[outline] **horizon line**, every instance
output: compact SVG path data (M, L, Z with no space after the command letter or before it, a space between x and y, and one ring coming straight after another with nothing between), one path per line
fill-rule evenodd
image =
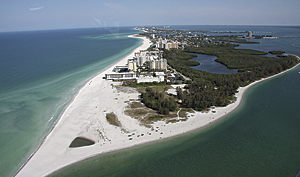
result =
M200 25L196 24L192 24L186 25L188 24L182 25L175 24L173 25L127 25L121 26L123 25L117 26L104 26L98 27L92 26L82 27L78 27L54 28L36 29L31 29L9 30L5 30L1 31L0 29L0 33L13 32L19 32L42 31L59 30L78 29L84 29L105 28L109 28L128 27L153 27L168 26L172 27L173 26L244 26L269 27L294 27L292 28L299 27L300 29L300 25L269 25L255 24L257 25L252 24L248 25L243 24L239 25L236 24L232 25L222 25L212 24L206 25L202 24Z

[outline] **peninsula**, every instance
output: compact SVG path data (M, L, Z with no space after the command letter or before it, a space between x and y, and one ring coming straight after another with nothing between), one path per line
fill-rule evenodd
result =
M206 46L224 47L235 52L232 45L226 41L219 40L199 39L199 36L187 37L181 41L176 40L174 35L167 39L162 36L156 40L157 33L150 37L138 37L143 39L143 44L117 63L90 80L78 93L74 99L65 110L53 129L45 139L43 143L16 176L46 176L64 167L85 159L98 155L174 136L204 127L221 118L233 110L239 105L246 90L254 84L269 78L274 77L297 66L299 62L299 57L293 56L281 57L293 62L287 67L272 73L268 72L267 78L257 77L251 76L259 68L242 66L240 76L233 79L244 79L248 72L252 80L238 81L226 95L220 99L205 105L200 103L188 104L192 97L191 93L197 93L196 87L205 92L210 89L219 93L224 93L218 91L225 89L226 79L223 78L224 83L217 85L212 85L220 82L214 74L215 80L200 71L189 72L189 67L198 63L187 61L197 53L209 52L200 50L199 46ZM154 88L157 94L162 93L167 96L165 98L176 102L175 109L171 108L166 111L165 107L155 108L147 103L142 104L139 96L146 97L147 92L153 92ZM223 58L226 53L218 52L220 48L215 48L211 51L211 55L218 55L220 62L230 67L235 67ZM196 79L200 77L204 78L205 82L200 79ZM142 27L138 29L149 31ZM151 86L152 90L145 88ZM182 96L180 91L183 90Z

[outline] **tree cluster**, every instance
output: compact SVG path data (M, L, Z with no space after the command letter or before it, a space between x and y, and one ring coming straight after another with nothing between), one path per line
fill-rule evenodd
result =
M178 106L174 98L163 93L161 93L152 89L152 88L147 87L149 88L146 88L146 91L141 94L142 100L142 101L146 106L155 110L159 111L160 114L168 115L170 111L175 111L178 107Z
M198 110L202 110L212 106L225 106L235 99L234 96L240 86L245 86L259 79L270 76L283 71L299 63L298 59L294 56L278 57L272 57L260 56L267 53L249 49L235 49L233 44L224 44L224 46L203 44L201 47L194 47L188 48L184 51L181 51L174 49L164 53L164 57L167 58L168 64L175 69L191 79L193 82L187 86L187 90L182 92L182 107L192 108ZM217 61L225 65L229 68L239 69L239 73L235 74L215 74L203 71L192 69L189 64L186 64L187 59L193 55L188 54L186 55L187 52L192 53L199 53L203 54L214 55L218 57Z

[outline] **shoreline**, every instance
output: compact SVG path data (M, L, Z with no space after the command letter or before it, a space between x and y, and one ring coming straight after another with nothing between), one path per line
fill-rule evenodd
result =
M32 152L26 160L17 170L12 176L15 177L15 176L19 176L20 173L23 169L37 152L45 142L49 136L55 128L62 118L63 115L68 107L73 103L75 99L83 88L87 86L90 81L97 77L104 77L104 74L111 70L117 65L122 65L121 63L125 61L126 61L127 64L127 59L133 56L134 52L136 52L136 50L146 50L144 49L139 49L144 47L142 46L146 44L144 43L150 43L145 45L149 46L146 49L149 47L151 42L145 37L143 37L135 36L139 34L134 34L132 35L127 36L130 37L135 38L139 38L143 39L143 41L141 45L134 49L133 50L132 52L120 60L115 62L109 66L103 69L103 71L99 73L95 76L90 79L89 80L85 85L80 88L71 101L63 110L60 114L59 117L54 123L50 130L42 139L40 144L36 149L36 150Z
M56 122L50 132L46 135L41 144L33 154L14 176L44 176L49 175L68 166L90 158L112 152L130 148L162 139L167 139L202 128L222 118L237 108L240 104L244 94L248 88L262 81L275 77L291 70L298 66L299 64L287 70L272 76L258 80L244 87L240 87L236 94L237 100L233 103L225 107L218 107L213 110L217 112L212 114L212 110L207 113L198 112L190 114L188 121L168 124L162 121L155 122L153 126L159 133L151 132L154 135L145 134L150 132L149 128L141 127L138 121L128 116L124 115L125 101L133 98L137 98L138 93L124 93L120 92L110 85L114 82L103 80L104 74L112 70L115 65L123 65L132 54L137 50L148 49L143 47L150 44L150 41L144 37L142 45L137 48L130 54L107 68L102 72L87 82L78 92L69 105L65 108L60 117ZM68 146L76 136L83 136L97 141L95 145L71 149ZM130 133L122 132L122 130L107 123L105 117L105 113L113 112L117 115L123 126ZM135 136L133 140L128 140L129 135L134 133L135 135L142 134L146 135L140 138ZM133 37L131 34L129 37Z
M150 143L156 142L160 140L164 140L172 138L178 136L195 131L203 128L208 126L209 125L214 122L216 122L226 116L230 113L237 109L238 107L241 103L242 99L244 96L244 94L248 89L256 84L261 82L267 80L285 73L291 70L292 70L300 65L300 63L299 63L293 67L282 72L266 78L263 78L248 85L244 87L239 87L238 91L239 91L236 95L240 92L239 99L240 97L239 102L238 100L238 96L236 102L232 103L231 105L236 103L237 101L238 103L237 104L233 109L228 112L225 113L227 114L222 115L214 120L210 123L200 127L193 129L174 135L166 137L161 139L148 141L143 143L137 144L135 144L129 147L124 147L119 149L113 150L107 152L94 155L90 156L71 164L65 166L51 173L47 174L47 176L51 175L65 168L81 162L95 157L100 156L111 153L119 151L128 149L139 146L144 145ZM295 56L300 60L300 57L296 56L298 55L292 55ZM221 108L226 108L227 106L225 107L218 107Z
M291 70L292 70L300 65L300 63L299 63L293 67L282 72L266 78L263 78L248 85L244 87L239 87L238 90L239 92L236 94L237 98L236 102L232 103L233 104L237 102L238 102L236 106L231 110L224 115L222 115L210 123L206 125L190 130L189 130L185 132L170 136L167 137L162 139L149 141L142 143L133 145L129 147L125 147L118 149L95 155L90 156L83 159L74 163L67 165L51 173L47 174L47 176L51 175L65 168L81 162L95 157L100 156L111 153L119 151L128 149L139 146L144 145L150 143L156 142L160 140L164 140L168 139L188 133L198 130L205 127L214 122L216 122L226 116L230 113L237 109L239 105L240 105L246 91L251 87L261 82L275 77L285 73ZM295 56L300 60L300 57L296 56L298 55L292 55ZM239 97L238 98L237 94L240 93ZM218 107L221 108L226 108L227 106L225 107Z

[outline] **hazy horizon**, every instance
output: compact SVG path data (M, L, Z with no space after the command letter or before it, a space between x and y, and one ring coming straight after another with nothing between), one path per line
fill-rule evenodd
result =
M14 1L0 1L0 32L13 31L26 31L37 30L60 29L103 27L140 26L179 25L224 25L287 26L300 26L300 14L298 10L300 7L300 1L294 0L288 0L284 1L278 0L263 0L259 1L233 0L224 1L218 0L207 1L186 0L183 4L180 0L166 1L160 1L156 0L150 1L140 1L130 0L125 2L120 0L106 1L101 1L91 0L82 2L66 0L67 1L55 1L35 0L25 1L16 0Z

